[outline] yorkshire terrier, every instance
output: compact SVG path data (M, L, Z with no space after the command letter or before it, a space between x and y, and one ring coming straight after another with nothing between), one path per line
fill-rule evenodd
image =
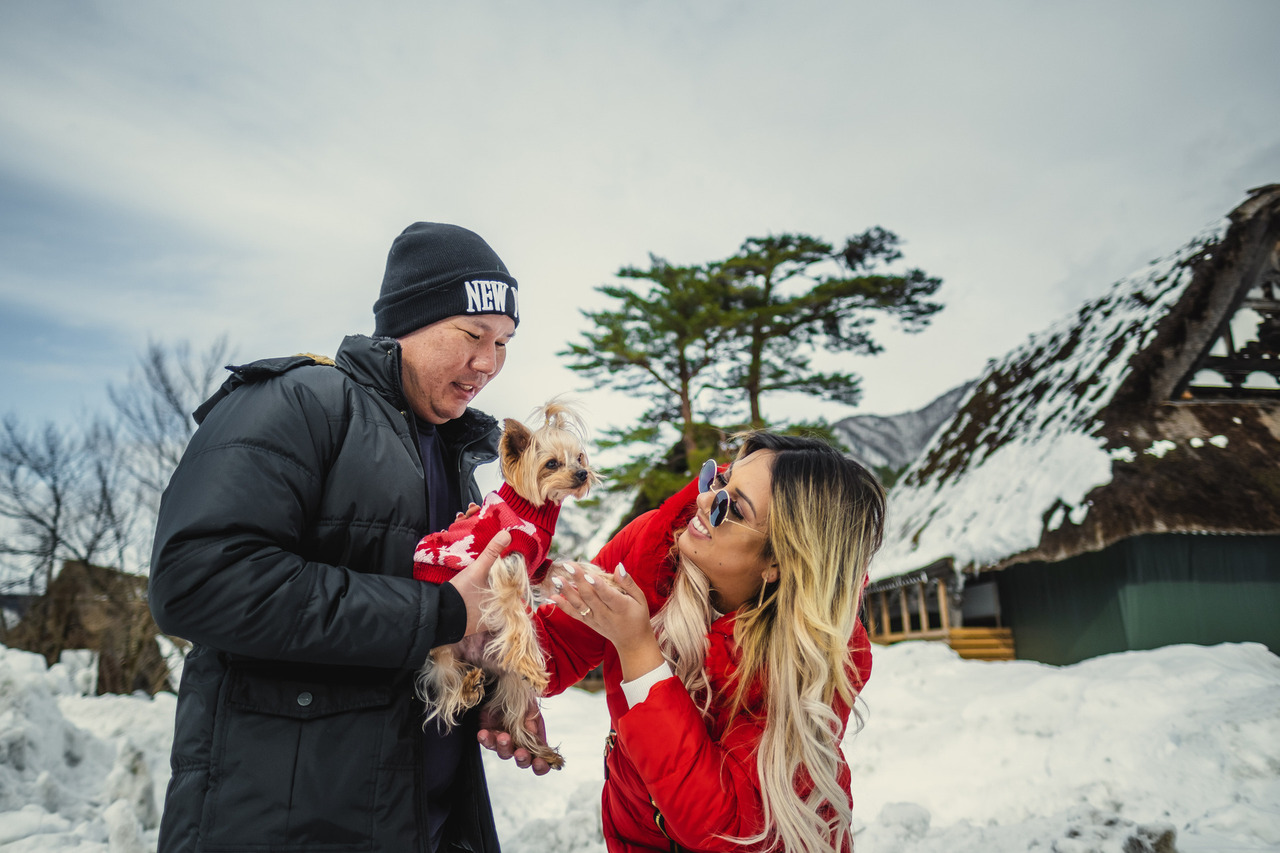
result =
M601 479L588 463L582 419L573 408L554 400L534 412L544 423L533 431L515 419L506 419L500 443L500 467L504 482L498 491L488 494L478 512L460 518L446 530L425 536L414 551L414 578L441 584L472 563L500 530L508 530L512 542L488 573L489 588L481 604L481 631L455 644L435 648L417 675L418 694L427 705L427 723L434 719L446 732L456 725L462 714L483 700L487 683L494 685L488 707L498 713L514 743L557 769L565 762L555 749L534 739L523 727L530 703L543 693L549 681L544 657L529 614L535 598L535 585L541 583L551 565L549 551L561 504L566 497L584 498Z

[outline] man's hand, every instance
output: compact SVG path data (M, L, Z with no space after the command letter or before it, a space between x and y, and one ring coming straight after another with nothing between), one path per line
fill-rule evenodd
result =
M485 748L496 752L500 758L505 760L514 758L517 766L521 768L531 768L537 776L545 775L551 768L544 759L532 757L528 750L514 747L510 734L501 729L502 722L498 714L485 707L480 712L480 729L478 733L478 742ZM535 701L530 703L529 712L524 721L524 729L541 743L546 744L545 725L540 709Z
M479 631L481 615L481 597L488 589L488 575L495 561L510 544L511 536L506 530L501 530L493 538L473 563L449 580L448 583L454 585L463 599L467 610L467 628L464 636L469 636Z

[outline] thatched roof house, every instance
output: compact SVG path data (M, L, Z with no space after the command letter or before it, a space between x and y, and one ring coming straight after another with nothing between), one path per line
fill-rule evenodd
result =
M1280 644L1280 495L1280 184L1253 190L1248 200L1173 255L1155 262L988 366L950 423L943 426L892 491L886 546L872 566L872 618L880 617L877 632L888 637L934 631L928 613L951 628L962 622L1010 627L1020 656L1063 662L1097 653L1175 641L1256 640ZM1231 614L1209 614L1209 629L1178 631L1174 626L1206 623L1206 594ZM1091 633L1079 620L1108 621L1101 613L1119 609L1120 622ZM940 606L921 584L947 584L951 607ZM1227 605L1223 584L1236 587L1251 600ZM1134 591L1143 585L1161 587L1160 601ZM896 613L884 601L887 594L898 595ZM996 585L980 594L972 589L984 582ZM1254 625L1253 610L1270 628Z

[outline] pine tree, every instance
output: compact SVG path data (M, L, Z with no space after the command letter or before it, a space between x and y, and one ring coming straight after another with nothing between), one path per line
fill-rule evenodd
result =
M851 373L823 373L810 365L816 349L867 355L882 351L871 333L877 317L894 316L909 332L923 329L942 305L928 300L942 283L914 268L898 274L885 269L901 258L896 235L877 227L849 239L838 251L828 242L801 234L749 238L731 258L703 265L675 266L652 254L649 269L623 268L616 275L635 284L606 284L596 289L612 301L608 309L582 312L593 327L559 354L570 358L570 367L598 383L649 403L638 424L606 432L602 447L643 444L648 450L606 473L614 488L642 487L636 506L650 506L686 482L690 472L707 457L729 453L729 433L743 427L765 427L760 398L775 391L794 391L856 406L860 393L858 377ZM822 432L825 424L793 424L794 429Z
M604 285L596 289L616 302L615 309L582 312L596 327L584 333L584 343L573 343L560 353L575 361L569 367L628 395L648 400L650 404L637 431L637 439L651 436L664 423L675 423L686 451L694 451L698 404L704 417L718 410L714 369L725 341L734 334L725 319L726 294L723 282L705 267L672 265L651 254L649 269L623 268L616 275L648 284L640 286Z
M928 300L942 283L917 268L894 274L881 269L901 258L898 236L877 226L849 239L838 252L830 243L801 233L748 238L736 254L716 266L716 271L729 279L730 303L740 330L733 340L732 353L722 356L726 387L740 388L748 406L750 426L764 427L760 398L774 391L791 391L856 406L861 396L859 377L849 372L823 373L810 365L816 349L872 356L883 349L871 334L877 317L894 316L908 332L924 329L942 305Z

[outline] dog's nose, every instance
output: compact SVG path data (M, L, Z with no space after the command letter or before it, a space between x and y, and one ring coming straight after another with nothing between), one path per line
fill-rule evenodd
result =
M575 472L575 478L578 483L583 483L587 481L589 473L586 469L580 469Z

